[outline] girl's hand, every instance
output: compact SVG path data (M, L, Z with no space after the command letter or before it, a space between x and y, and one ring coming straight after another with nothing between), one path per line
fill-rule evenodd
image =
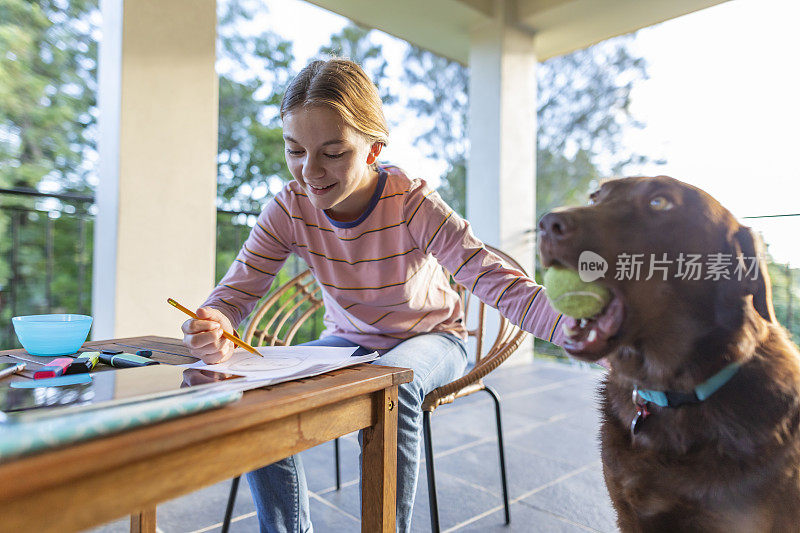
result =
M200 320L190 319L183 323L182 328L184 335L184 344L190 348L190 352L193 356L201 358L206 364L214 364L223 362L230 358L234 349L234 343L222 336L223 330L233 333L234 329L229 319L222 313L214 308L203 307L198 309L196 313Z

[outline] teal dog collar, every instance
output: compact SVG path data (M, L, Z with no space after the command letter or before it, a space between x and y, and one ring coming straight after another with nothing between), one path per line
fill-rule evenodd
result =
M715 374L710 378L696 387L690 393L669 391L662 391L634 388L634 403L638 403L635 399L637 396L646 402L652 403L661 407L678 407L682 405L694 403L700 403L709 397L725 384L736 374L742 363L731 363Z

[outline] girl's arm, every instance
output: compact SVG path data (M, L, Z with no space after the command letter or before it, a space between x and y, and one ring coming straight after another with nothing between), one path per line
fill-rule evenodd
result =
M229 318L234 328L250 313L260 299L269 289L276 275L292 250L291 229L287 218L278 204L279 199L272 199L262 212L237 256L225 275L201 307L213 307Z
M405 217L406 223L419 248L424 252L429 252L450 272L458 283L466 287L485 303L495 308L513 323L540 338L560 345L563 338L561 327L561 315L551 307L543 288L521 272L506 265L501 258L487 250L471 230L469 223L452 210L436 192L420 181L418 187L412 187L406 198Z

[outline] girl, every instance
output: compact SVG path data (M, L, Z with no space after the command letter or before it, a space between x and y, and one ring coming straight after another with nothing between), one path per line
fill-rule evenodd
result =
M423 180L409 178L397 167L375 164L382 148L388 142L388 131L377 89L357 64L341 59L311 62L289 85L281 105L287 164L294 179L265 208L228 272L197 313L201 320L188 320L183 326L184 342L207 363L222 362L231 356L234 346L220 334L224 330L233 331L255 306L290 253L298 254L308 265L323 290L326 329L315 345L348 346L383 352L379 364L414 369L413 382L400 386L399 397L397 499L397 531L409 532L418 472L423 399L430 391L461 376L466 368L465 329L461 302L442 267L451 272L456 280L524 329L541 338L559 343L562 334L557 325L561 316L550 307L541 287L486 250L468 226ZM312 530L304 472L299 458L294 456L247 474L262 532L304 532Z

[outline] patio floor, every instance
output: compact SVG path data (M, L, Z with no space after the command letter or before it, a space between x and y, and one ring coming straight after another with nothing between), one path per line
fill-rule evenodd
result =
M603 371L553 362L538 360L531 364L500 367L485 381L501 395L511 509L511 525L504 526L493 406L487 394L476 394L440 408L432 416L432 423L441 527L443 531L520 532L547 532L616 531L615 516L605 489L599 458L598 421L595 392ZM302 453L310 491L312 519L316 533L360 531L358 487L358 445L354 434L341 439L342 490L335 490L332 442ZM165 533L219 531L230 484L226 481L161 505L158 509L158 529ZM231 528L231 532L259 532L258 524L249 491L242 482ZM424 464L421 469L414 510L412 531L430 532L426 478ZM106 525L93 531L106 533L128 531L128 519Z

